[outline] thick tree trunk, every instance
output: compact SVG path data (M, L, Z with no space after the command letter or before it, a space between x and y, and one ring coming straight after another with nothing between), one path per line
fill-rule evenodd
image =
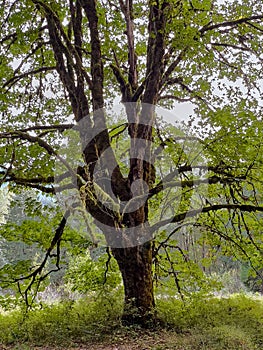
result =
M136 323L145 326L153 324L155 320L153 287L152 270L152 245L151 241L139 246L124 248L112 248L113 255L117 261L122 275L124 286L125 297L123 317L122 317L124 324L132 324Z
M33 1L37 6L42 8L47 20L50 39L56 62L56 67L62 83L68 94L76 120L79 124L81 138L84 146L83 155L86 163L86 167L78 167L78 174L85 181L79 181L80 194L88 212L93 216L97 224L105 234L108 245L117 261L122 275L125 291L125 303L123 319L130 323L135 322L143 324L152 319L154 307L152 272L152 250L151 235L147 236L148 214L148 202L142 203L140 198L145 195L145 183L150 190L155 178L155 173L151 155L152 129L155 116L153 105L157 103L164 71L165 35L166 15L169 2L165 1L152 2L149 6L149 14L146 73L143 83L138 87L137 62L134 44L133 21L133 1L120 2L120 7L125 17L128 43L128 81L125 77L127 73L118 66L118 57L114 55L116 66L112 65L113 71L121 87L123 102L135 102L140 101L147 104L142 107L141 113L137 113L137 108L140 103L127 107L127 113L128 129L131 142L130 157L130 170L127 178L124 177L112 151L108 160L110 170L116 164L111 181L113 194L122 202L126 202L131 205L138 199L137 203L140 207L136 207L134 212L126 211L122 212L110 210L98 201L93 181L93 174L95 167L104 151L110 149L111 142L106 123L106 116L101 109L104 105L104 70L101 49L98 4L96 0L70 1L71 20L70 25L72 36L65 34L63 26L55 12L45 2ZM81 56L86 54L82 46L84 42L82 30L83 25L88 28L90 41L90 68L85 72L86 63ZM103 179L107 170L101 162L101 174ZM91 118L89 112L91 104L95 113ZM120 232L119 237L113 237L116 232L117 228ZM90 135L96 135L93 140L89 140ZM87 26L83 18L86 14ZM125 227L129 234L125 235Z

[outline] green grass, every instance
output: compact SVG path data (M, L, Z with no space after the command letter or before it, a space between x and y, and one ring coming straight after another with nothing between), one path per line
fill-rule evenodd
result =
M263 301L250 298L244 295L237 295L227 298L213 298L206 300L195 300L187 302L185 306L181 301L175 300L166 301L160 300L158 304L159 312L165 323L172 328L174 327L178 333L188 333L190 339L194 338L196 349L222 350L223 349L247 349L251 350L263 348Z
M184 304L177 299L157 300L157 309L164 326L156 330L143 330L135 326L128 328L121 326L120 318L122 309L122 296L118 294L107 295L89 297L78 301L65 301L59 304L47 306L31 311L25 316L22 311L17 310L0 314L0 345L12 345L12 349L28 349L30 345L56 345L65 346L70 344L95 342L104 340L108 343L112 342L121 343L125 340L136 343L141 342L145 349L162 350L166 349L183 350L258 350L263 348L263 302L242 295L238 295L225 299L212 298L208 300L189 300Z

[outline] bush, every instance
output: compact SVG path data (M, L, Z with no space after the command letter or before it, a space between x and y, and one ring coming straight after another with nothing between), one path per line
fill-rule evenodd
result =
M77 301L70 300L54 305L46 305L41 308L30 311L25 315L20 311L14 311L4 315L0 315L0 343L9 344L19 342L28 342L40 345L43 344L66 344L72 341L86 341L97 337L101 338L103 334L107 334L110 330L120 324L120 317L122 310L122 297L118 291L109 295L90 296Z
M117 287L121 285L121 278L120 273L118 269L116 260L112 259L108 260L108 256L104 254L96 261L92 260L89 254L83 254L85 255L80 255L71 259L68 269L65 276L66 288L73 291L77 291L81 293L87 293L93 291L98 291L103 288L108 291L112 290Z

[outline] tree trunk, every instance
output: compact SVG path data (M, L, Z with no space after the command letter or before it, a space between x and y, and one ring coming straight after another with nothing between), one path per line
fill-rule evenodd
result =
M124 248L112 248L112 252L117 262L121 272L124 285L125 298L123 316L122 317L124 324L134 324L134 323L146 326L152 325L155 319L153 287L152 270L152 245L151 241L139 246Z

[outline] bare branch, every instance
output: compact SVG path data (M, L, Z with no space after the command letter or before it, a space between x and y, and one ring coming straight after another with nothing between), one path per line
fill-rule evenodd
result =
M171 94L166 94L168 95L162 95L158 97L158 101L163 100L170 99L171 101L171 99L175 100L179 102L188 102L193 100L193 97L183 98L181 98Z
M12 132L8 132L0 133L0 139L6 138L7 139L12 139L17 138L21 139L26 140L32 143L36 143L41 147L45 149L49 155L52 155L57 157L60 161L68 170L72 177L75 179L76 174L67 161L57 153L57 151L45 141L41 138L37 136L33 136L27 133L20 131L14 131Z
M132 96L132 93L130 85L126 80L122 73L120 68L112 64L110 64L110 66L119 84L122 95L122 101L125 102L130 101Z
M16 136L20 138L28 141L33 143L37 143L49 153L47 154L53 155L57 155L57 152L53 149L54 148L47 143L47 142L40 138L36 136L33 136L27 133L20 131L16 131L9 133L13 136L16 137Z
M22 178L16 177L12 172L8 174L8 179L6 180L13 181L18 181L22 183L24 182L25 183L39 184L41 183L46 184L50 184L54 182L54 177L52 176L50 176L46 178L42 177L30 178ZM3 173L1 172L0 172L1 175Z
M148 198L150 198L167 188L173 188L177 187L182 188L192 188L196 186L198 186L202 184L213 184L220 183L222 184L233 183L236 179L232 177L228 178L225 178L214 175L205 179L186 180L182 181L166 181L165 179L161 181L153 188L149 191ZM172 173L167 176L167 178L169 178Z
M247 51L251 52L252 50L249 48L244 46L240 46L232 44L224 43L211 42L210 44L213 46L220 47L232 48L236 50Z
M182 60L187 50L187 48L186 48L182 50L178 56L170 65L165 72L163 76L161 81L160 86L161 87L165 84L175 69L179 64Z
M59 130L57 131L63 132L64 130L71 129L77 125L73 124L62 124L58 125L55 124L51 125L38 125L22 129L20 129L17 131L24 132L39 130L47 130L54 131Z
M23 78L43 72L46 72L51 71L56 69L55 65L50 67L41 67L34 70L23 73L19 75L17 75L13 77L4 83L3 88L8 87L6 86L11 86L13 85Z
M38 282L41 282L50 272L42 276L41 275L45 267L48 260L51 256L51 252L57 244L58 249L58 253L59 253L59 245L66 225L67 220L70 216L70 212L66 211L60 223L55 232L55 234L51 243L50 244L49 248L47 250L43 260L39 267L34 270L33 272L26 276L21 277L14 279L14 282L18 282L20 288L20 283L22 281L31 279L30 282L26 288L24 292L22 292L21 287L20 289L20 293L24 298L27 306L29 306L28 299L28 294L32 287L35 282L36 282L37 276L40 276L40 278ZM59 264L59 260L57 260L57 269L56 271L60 269ZM57 253L57 259L59 259L59 254L58 255Z
M255 24L250 22L247 22L247 24L251 26L253 28L261 32L262 34L263 32L263 28L259 27Z
M2 38L2 40L0 40L0 45L1 45L6 41L10 40L11 39L13 40L17 38L17 33L15 32L10 34L9 34Z
M237 209L241 211L250 212L263 212L263 206L259 206L240 204L232 204L228 203L230 204L218 204L205 207L198 209L191 210L181 213L178 214L168 219L166 219L155 224L151 227L151 231L152 233L156 231L167 224L180 222L184 220L185 218L189 218L194 217L201 213L207 213L212 211L216 211L224 209L231 210L235 210Z
M215 29L229 27L235 27L240 24L246 23L250 24L250 21L263 19L263 15L255 15L255 16L240 18L236 20L228 21L215 24L211 25L210 23L201 28L199 32L202 36L205 32Z

